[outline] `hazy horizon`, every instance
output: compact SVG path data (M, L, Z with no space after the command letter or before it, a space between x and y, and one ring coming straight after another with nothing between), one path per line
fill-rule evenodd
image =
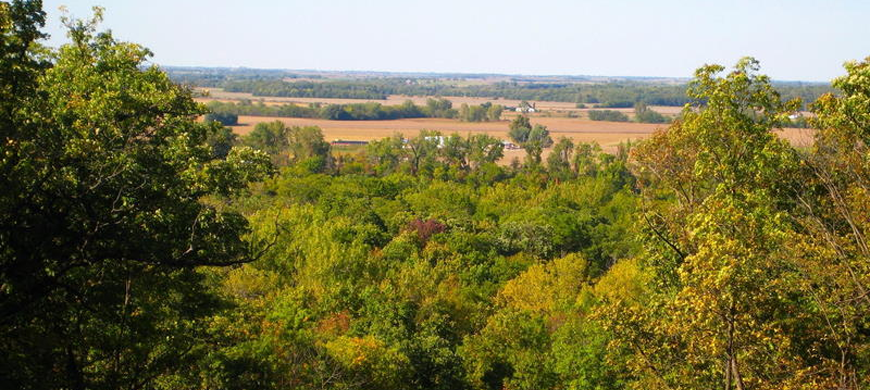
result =
M693 75L681 76L645 76L623 75L589 74L537 74L515 73L469 72L434 71L430 72L420 71L388 71L373 69L305 69L281 68L266 68L243 66L182 65L165 64L156 64L165 69L203 69L269 71L281 71L291 73L334 73L345 73L405 75L447 75L524 77L537 78L562 78L623 79L629 80L634 79L657 79L689 82ZM771 78L772 82L819 84L826 84L831 80L787 80ZM723 64L729 66L734 64Z
M57 7L65 4L74 17L88 17L96 4L106 8L103 28L110 29L120 39L141 44L156 53L152 61L163 66L359 72L479 74L558 76L689 78L697 67L710 62L730 66L745 55L759 59L762 72L779 81L825 82L843 73L842 62L861 59L870 55L870 25L864 21L870 14L870 4L857 1L833 1L822 4L810 1L739 1L728 4L686 4L678 0L661 1L651 4L639 1L604 2L596 1L491 2L483 1L467 4L451 0L434 5L390 0L365 3L333 1L327 3L263 1L242 6L227 1L139 2L44 1L48 17L49 44L56 46L66 41Z

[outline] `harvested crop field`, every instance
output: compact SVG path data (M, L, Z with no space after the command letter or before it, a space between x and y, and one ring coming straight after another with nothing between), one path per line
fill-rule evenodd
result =
M267 105L275 105L292 104L307 105L312 103L333 104L349 104L375 102L385 105L399 105L409 100L418 105L425 105L430 96L417 96L391 95L384 99L348 99L326 98L278 97L256 96L249 93L227 92L217 88L201 88L198 90L209 93L207 97L196 98L201 102L215 101L234 102L243 100L260 101ZM446 96L444 98L451 101L457 109L461 104L478 105L488 102L513 107L520 105L520 100L496 98L468 97ZM582 109L576 108L576 103L566 102L538 101L528 101L534 104L538 111L583 112L596 108L591 105L587 108ZM666 115L675 115L680 113L683 107L651 106L653 110ZM634 113L634 108L602 108L622 112L630 115Z
M378 121L339 121L316 119L239 116L240 125L233 128L238 134L246 134L258 123L279 120L290 126L320 126L327 140L341 139L346 140L366 140L379 139L400 133L407 137L413 137L422 130L436 130L445 134L458 133L462 135L484 133L503 139L507 139L509 121L473 123L448 119L430 118L405 119ZM636 140L648 137L653 131L662 125L612 122L596 122L585 120L565 118L532 118L532 123L546 125L554 139L564 136L578 142L597 142L603 146L614 145L626 140Z
M284 97L256 96L249 93L228 92L215 88L201 88L200 90L208 93L208 97L197 99L201 101L215 100L224 101L236 101L243 100L262 101L268 105L295 103L300 104L320 103L327 104L347 104L375 102L385 105L399 105L409 100L418 105L425 105L427 100L433 97L421 96L389 95L386 99L356 99L322 98ZM487 102L509 106L519 106L520 100L496 98L464 97L446 96L444 98L449 100L456 106L463 104L478 105ZM538 109L554 110L576 109L576 104L567 102L555 102L533 101Z
M239 116L240 125L233 128L236 133L244 135L251 131L257 123L278 120L290 126L317 126L322 129L326 140L330 141L338 139L367 141L387 137L399 132L406 137L413 137L423 130L436 130L446 134L457 133L461 135L485 133L508 141L509 121L472 123L449 119L433 118L425 118L373 121L339 121L318 119L271 117ZM657 129L667 125L620 122L590 121L586 119L533 117L530 122L547 126L554 140L564 136L576 142L597 142L607 150L611 150L621 142L641 140L650 136ZM812 142L813 131L808 129L785 129L777 132L797 146L807 146Z

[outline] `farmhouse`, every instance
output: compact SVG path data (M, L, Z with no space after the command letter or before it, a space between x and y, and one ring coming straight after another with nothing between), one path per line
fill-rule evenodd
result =
M525 101L522 101L518 107L516 107L515 111L521 113L531 113L536 112L536 103L531 103L531 104Z

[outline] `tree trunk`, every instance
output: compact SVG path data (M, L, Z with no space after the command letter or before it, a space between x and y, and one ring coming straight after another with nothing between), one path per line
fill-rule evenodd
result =
M730 356L726 360L724 365L725 365L724 369L725 377L725 390L731 390L732 388L732 384L733 380L732 379L731 360Z
M732 356L731 361L731 371L733 371L733 376L735 380L736 384L736 390L745 390L744 384L742 380L742 377L739 370L737 365L737 361L736 357Z

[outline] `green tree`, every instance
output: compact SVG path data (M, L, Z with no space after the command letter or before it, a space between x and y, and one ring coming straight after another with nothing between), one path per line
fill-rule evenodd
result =
M277 165L285 165L289 160L288 153L290 129L282 121L276 120L275 121L258 123L252 131L246 135L242 137L242 143L256 150L263 151L272 157L273 162Z
M452 103L449 99L439 98L435 99L429 98L424 109L425 113L430 117L452 118L456 116L457 112L452 107Z
M231 150L238 142L238 136L233 132L231 128L225 127L221 127L221 128L207 136L206 143L212 148L212 154L214 158L223 159L227 157Z
M785 189L793 178L796 157L789 145L770 131L801 106L798 101L783 102L766 77L757 73L758 62L744 57L728 75L718 76L725 68L713 65L698 69L688 93L697 102L683 111L683 119L638 148L635 154L637 170L644 184L647 209L647 250L642 256L656 284L642 307L613 301L604 308L619 308L608 317L620 347L633 349L636 362L630 365L639 379L635 386L707 388L816 388L822 384L813 365L815 359L804 349L799 338L803 324L796 320L803 312L792 269L784 260L788 250L785 240L792 228L786 219L788 194Z
M539 166L541 163L541 156L544 148L547 148L553 145L553 141L549 134L549 130L544 125L536 124L531 130L528 135L526 142L521 145L526 152L526 166Z
M845 389L864 389L870 382L870 334L864 331L870 314L870 301L868 291L870 284L870 250L867 238L870 233L870 220L867 216L870 209L870 166L866 158L870 141L870 57L861 62L847 62L845 66L847 74L834 80L832 84L838 91L838 95L826 94L819 98L813 106L815 117L810 121L817 130L813 147L803 161L805 179L795 187L799 204L797 222L804 229L790 239L790 244L794 250L794 264L802 272L801 285L805 295L811 298L815 309L823 314L825 326L818 328L813 335L822 351L823 366L833 385Z
M466 170L469 168L468 157L470 150L470 140L462 137L455 133L444 138L443 144L440 150L440 154L446 163L450 166L460 170Z
M224 126L233 126L238 125L238 115L233 113L225 112L210 112L203 117L205 122L215 121L219 123Z
M572 162L572 170L580 176L593 176L597 174L600 168L599 156L603 153L600 147L597 143L579 143L574 150L574 156Z
M649 108L644 102L639 102L634 104L635 114L635 121L642 123L668 123L668 118L661 114Z
M67 20L71 42L52 54L54 62L50 67L37 59L42 49L34 43L44 19L38 0L0 3L0 35L4 52L0 62L4 95L2 118L2 191L0 195L0 319L0 342L4 351L0 361L3 385L14 388L122 388L153 387L155 378L181 369L199 354L203 332L202 319L216 308L216 299L205 292L198 266L238 264L252 260L249 244L242 239L248 228L242 216L201 203L205 196L232 195L263 174L269 163L263 154L247 149L233 149L224 160L214 160L205 140L219 126L194 121L207 110L194 102L189 91L173 84L157 67L143 67L151 52L137 45L116 41L110 33L95 32L102 13L98 8L92 21Z
M403 160L404 150L403 152L404 142L401 134L395 134L393 136L369 142L366 146L366 157L375 174L382 175L394 172L398 169L399 165Z
M469 151L467 155L467 164L472 170L476 170L486 164L493 164L499 161L503 156L504 145L500 140L487 134L476 134L468 136L468 144Z
M291 162L298 163L305 161L311 161L314 165L314 171L319 172L329 168L333 165L331 151L331 145L325 141L321 129L316 126L308 126L302 127L294 126L286 131L288 148L291 155Z
M528 117L524 115L518 115L509 125L509 131L508 135L516 144L521 145L528 140L529 134L532 128L532 126Z
M628 116L619 111L609 110L589 110L588 113L589 119L593 121L603 121L622 122L626 122L629 120Z
M574 145L572 141L565 137L560 137L559 141L556 143L547 159L548 169L550 173L558 177L565 178L571 173L572 156L574 152Z
M513 120L509 126L509 135L513 141L520 145L526 151L526 165L530 167L535 166L539 166L541 162L541 155L544 148L550 147L553 143L552 139L546 126L538 124L532 127L529 118L523 115L519 115Z
M505 108L501 105L495 104L497 105L491 105L487 110L487 120L492 121L499 121L501 117L501 115L504 109Z
M430 172L434 167L441 142L443 138L440 132L423 130L415 137L408 139L405 150L410 174L415 176L423 170Z

